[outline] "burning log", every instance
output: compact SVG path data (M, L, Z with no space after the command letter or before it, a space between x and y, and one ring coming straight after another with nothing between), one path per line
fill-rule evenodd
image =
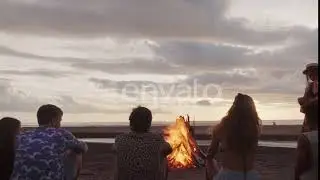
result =
M205 154L201 150L196 141L193 134L194 130L190 125L189 115L186 119L182 116L180 116L176 119L176 123L171 125L164 129L164 136L166 141L170 144L174 151L167 157L169 168L174 169L188 168L203 167L205 166Z

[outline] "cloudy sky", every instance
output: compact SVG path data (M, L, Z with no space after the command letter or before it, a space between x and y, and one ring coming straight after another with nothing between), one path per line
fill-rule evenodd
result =
M296 102L297 97L303 94L306 79L301 73L306 63L318 61L318 1L312 0L147 0L0 0L0 116L12 115L21 119L25 125L35 121L35 113L40 104L53 103L62 107L65 112L64 122L125 122L132 107L141 104L149 107L153 110L156 121L170 121L180 114L189 114L199 120L218 120L225 114L237 92L249 93L254 98L261 117L265 120L283 119L301 119L302 115Z

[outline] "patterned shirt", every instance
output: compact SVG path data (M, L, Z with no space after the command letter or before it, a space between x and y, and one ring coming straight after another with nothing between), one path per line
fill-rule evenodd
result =
M129 133L116 137L114 146L117 156L117 176L116 180L159 180L163 178L164 162L165 158L160 151L162 146L168 145L165 141L161 135L150 133L139 134L135 133Z
M23 133L17 137L17 146L14 166L13 173L10 180L61 180L65 179L64 165L64 161L67 156L67 151L71 149L83 152L87 150L86 144L77 140L71 133L63 129L59 128L55 128L39 127L37 129Z

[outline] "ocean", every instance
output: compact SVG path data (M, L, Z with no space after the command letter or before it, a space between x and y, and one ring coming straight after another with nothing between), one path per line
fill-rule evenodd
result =
M129 125L129 121L113 121L115 122L109 121L97 121L99 122L93 121L87 121L89 122L83 121L64 121L63 123L62 121L62 126L67 127L89 127L108 126L124 126ZM262 125L273 125L274 123L277 125L301 125L303 122L303 120L264 120L263 122L262 120ZM211 121L207 120L209 121L192 121L191 124L197 126L209 126L217 124L220 121ZM153 126L161 126L168 125L175 122L176 121L155 121L154 123L153 121ZM23 126L26 127L32 127L37 126L37 122L33 122L29 121L30 122L23 122Z

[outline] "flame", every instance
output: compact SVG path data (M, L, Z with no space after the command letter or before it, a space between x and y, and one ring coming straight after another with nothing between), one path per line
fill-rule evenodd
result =
M191 130L189 120L189 116L186 120L183 116L181 116L176 119L176 123L171 125L164 129L164 133L165 139L171 146L173 148L173 152L169 155L167 156L169 167L172 168L176 169L183 168L194 168L195 166L194 157L193 153L198 153L196 142L192 136L191 132L189 131Z

